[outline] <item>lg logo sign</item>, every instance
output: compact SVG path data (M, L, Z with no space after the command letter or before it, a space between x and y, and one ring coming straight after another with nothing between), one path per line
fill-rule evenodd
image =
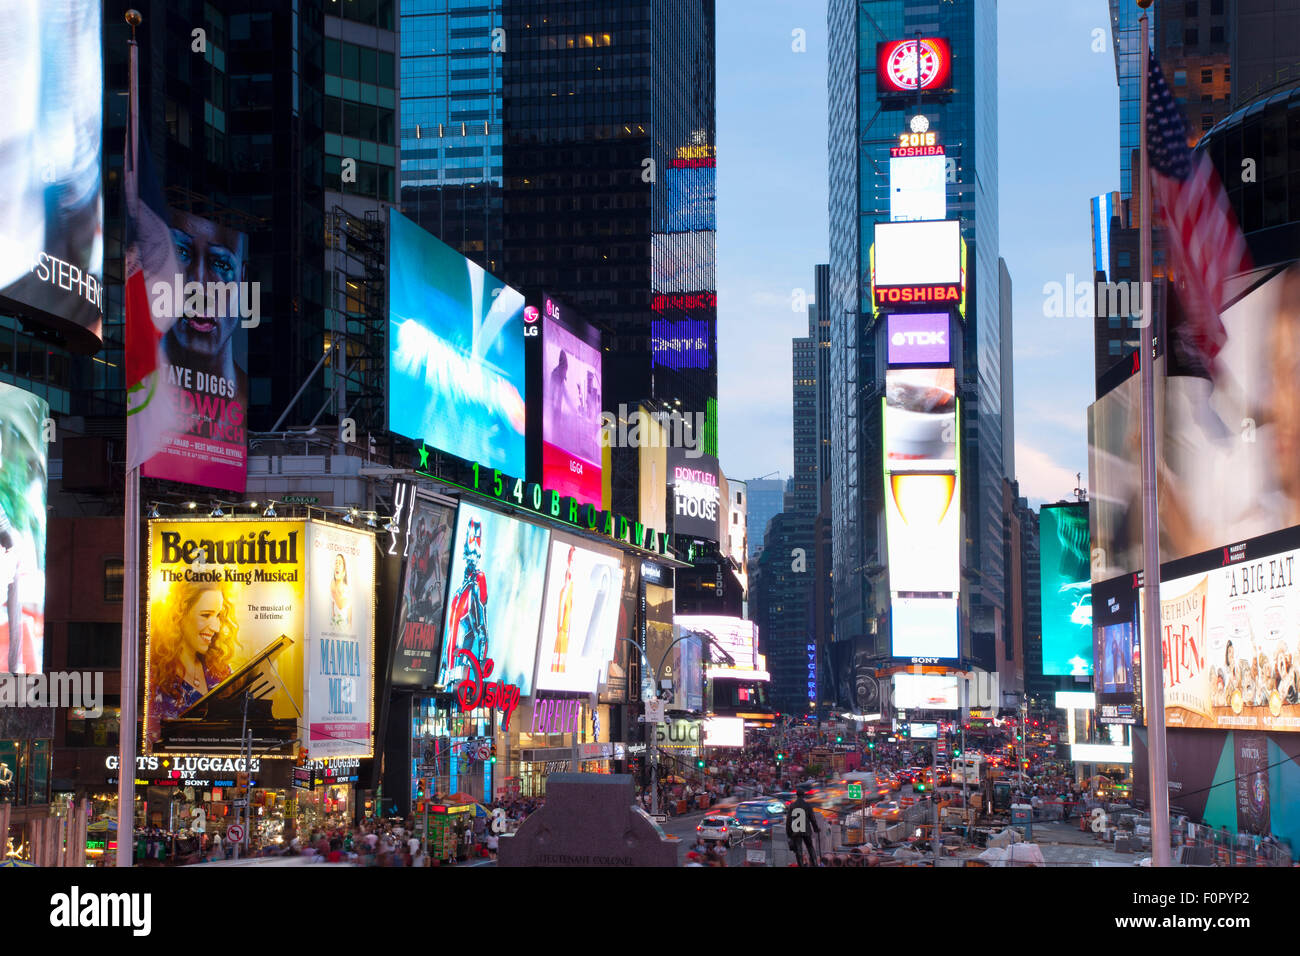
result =
M946 331L898 331L893 334L891 341L894 346L913 346L946 345Z

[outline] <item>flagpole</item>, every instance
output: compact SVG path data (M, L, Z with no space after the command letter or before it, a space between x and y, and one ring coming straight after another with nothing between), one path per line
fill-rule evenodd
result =
M124 583L122 627L118 786L117 867L131 867L134 853L134 816L138 702L139 521L139 468L127 460L124 513ZM131 29L129 45L129 108L128 133L130 148L128 175L138 162L138 75L136 29L142 20L140 13L132 8L124 16Z
M1161 631L1159 530L1154 388L1154 332L1153 328L1151 190L1147 135L1148 89L1150 66L1148 9L1154 0L1136 0L1143 12L1139 19L1139 50L1141 59L1140 106L1138 129L1140 138L1140 202L1141 322L1140 339L1142 492L1145 608L1141 653L1145 684L1143 694L1148 740L1152 866L1167 867L1171 864L1167 748L1163 691L1163 657Z

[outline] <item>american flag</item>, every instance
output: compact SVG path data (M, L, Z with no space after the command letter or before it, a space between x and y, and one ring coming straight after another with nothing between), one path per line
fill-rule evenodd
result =
M1171 264L1185 318L1180 329L1171 329L1171 345L1214 378L1215 359L1228 337L1218 314L1225 298L1225 279L1250 269L1249 253L1226 194L1207 154L1189 149L1187 126L1154 55L1150 54L1146 127L1151 172L1158 209L1166 225Z

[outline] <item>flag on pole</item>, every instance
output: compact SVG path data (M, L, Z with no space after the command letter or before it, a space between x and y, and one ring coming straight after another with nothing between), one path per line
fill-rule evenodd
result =
M1147 132L1150 170L1158 209L1165 226L1172 270L1182 307L1182 324L1170 329L1170 345L1184 366L1215 379L1216 358L1228 338L1218 314L1224 303L1226 278L1250 269L1249 252L1224 189L1207 154L1189 149L1187 126L1154 54L1149 53Z
M170 282L180 271L168 222L168 212L143 137L139 132L134 73L131 78L130 109L126 144L125 177L127 212L127 245L125 253L125 355L128 419L128 468L138 468L166 446L166 402L160 378L159 342L174 321L174 309L153 309L150 292L155 278Z

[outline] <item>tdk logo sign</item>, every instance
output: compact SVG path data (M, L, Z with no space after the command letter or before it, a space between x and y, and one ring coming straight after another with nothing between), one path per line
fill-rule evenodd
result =
M947 344L945 331L900 331L893 334L891 341L894 346L943 346Z

